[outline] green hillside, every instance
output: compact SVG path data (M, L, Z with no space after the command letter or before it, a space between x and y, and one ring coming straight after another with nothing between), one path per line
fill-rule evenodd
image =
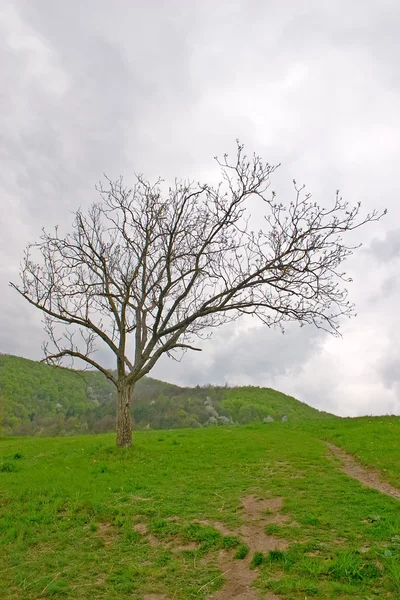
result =
M276 420L286 416L290 421L297 420L311 419L332 416L327 413L320 411L301 402L292 397L272 389L247 386L249 387L241 387L229 388L224 391L223 405L230 413L235 421L242 423L257 421L265 418L271 416Z
M101 373L94 371L79 371L55 367L11 355L0 355L0 413L3 433L17 435L67 435L83 433L102 433L114 431L115 422L115 388ZM246 387L233 388L208 386L190 388L178 386L147 377L137 383L132 409L132 414L136 429L150 428L155 429L168 429L238 423L243 424L259 421L287 419L291 421L320 418L328 416L284 394L268 388Z

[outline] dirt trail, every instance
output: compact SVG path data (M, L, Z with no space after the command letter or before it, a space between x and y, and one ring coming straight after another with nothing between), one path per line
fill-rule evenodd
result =
M327 445L330 449L342 462L342 470L348 475L368 487L379 491L392 497L400 500L400 489L397 488L388 483L383 481L381 473L376 469L372 467L364 467L359 464L356 458L348 454L340 448L328 442Z
M230 531L223 525L219 523L208 523L225 535L239 535L243 542L247 544L250 550L246 559L234 559L235 550L221 550L218 556L218 565L224 575L226 582L222 589L208 597L213 600L230 600L234 599L255 600L259 597L255 589L251 587L258 574L256 569L250 569L250 565L254 552L265 552L276 549L283 550L288 547L288 542L265 533L264 528L269 523L281 523L287 520L286 516L279 513L283 503L282 498L274 498L266 500L259 499L252 495L242 499L243 523L238 531ZM267 600L280 600L278 596L270 593L263 597Z
M252 586L258 574L257 569L249 568L255 551L264 553L270 550L285 550L289 545L287 541L265 533L265 526L270 523L282 524L290 520L288 516L280 513L283 503L283 498L261 499L253 495L249 495L241 500L241 507L243 523L238 530L231 531L222 522L197 521L201 524L211 526L225 536L238 536L249 548L249 553L245 559L234 559L236 549L221 550L218 555L218 565L225 580L225 584L222 589L208 596L211 600L257 600L260 596ZM151 546L157 546L162 545L174 551L189 550L196 550L198 545L194 543L179 545L175 541L164 544L149 533L147 525L141 522L134 522L133 529L145 537ZM144 600L167 600L167 596L163 594L151 593L144 596ZM263 600L280 600L280 596L270 593L264 593Z

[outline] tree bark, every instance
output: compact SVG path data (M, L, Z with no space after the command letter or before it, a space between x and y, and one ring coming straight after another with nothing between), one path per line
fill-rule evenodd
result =
M128 385L123 382L118 385L117 394L117 421L116 425L117 437L116 442L118 447L130 447L132 444L132 426L130 410L134 385Z

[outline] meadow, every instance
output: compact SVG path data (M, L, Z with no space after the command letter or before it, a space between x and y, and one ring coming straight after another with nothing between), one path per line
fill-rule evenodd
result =
M39 598L128 599L262 598L272 600L400 598L400 501L363 485L342 472L340 460L326 446L327 439L357 457L362 464L379 468L383 478L400 488L400 418L335 419L165 431L136 431L133 449L116 449L114 435L92 435L62 438L0 438L0 598L9 600L31 600Z

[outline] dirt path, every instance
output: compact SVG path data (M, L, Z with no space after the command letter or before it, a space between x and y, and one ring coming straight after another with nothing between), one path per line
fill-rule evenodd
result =
M256 569L250 569L250 563L255 552L265 552L276 549L283 550L288 547L288 542L279 538L264 533L265 526L269 523L281 523L289 520L286 516L279 513L283 503L282 498L260 499L253 495L245 497L242 501L243 524L238 531L230 531L223 525L219 523L208 523L225 535L238 535L249 548L249 553L245 559L234 559L235 550L221 550L218 557L218 564L224 576L226 582L223 588L208 597L213 600L232 600L236 599L249 600L256 600L259 596L252 586L258 574ZM263 596L266 600L280 600L279 596L269 593Z
M363 467L352 455L348 454L340 448L328 442L327 445L330 449L342 462L342 469L346 474L355 479L367 487L374 489L399 500L400 500L400 490L388 483L383 481L381 473L376 469L372 467Z
M288 516L280 512L283 505L283 498L262 499L253 495L249 495L241 500L241 507L243 522L239 529L231 531L222 522L196 521L203 525L211 526L225 536L238 536L250 549L245 559L235 559L236 548L228 550L222 549L218 555L218 565L225 583L222 589L208 596L211 600L257 600L260 596L252 586L258 574L257 569L249 568L255 551L264 553L270 550L285 550L289 545L287 541L265 533L265 526L270 523L282 524L291 520ZM139 520L133 523L133 529L145 537L151 546L157 546L162 545L174 552L185 550L195 550L199 546L195 543L178 544L174 541L164 544L149 533L147 525ZM168 600L168 595L157 593L149 593L144 596L144 600ZM263 600L281 600L279 596L272 593L264 593ZM211 581L203 587L207 588ZM207 556L203 560L207 561Z

